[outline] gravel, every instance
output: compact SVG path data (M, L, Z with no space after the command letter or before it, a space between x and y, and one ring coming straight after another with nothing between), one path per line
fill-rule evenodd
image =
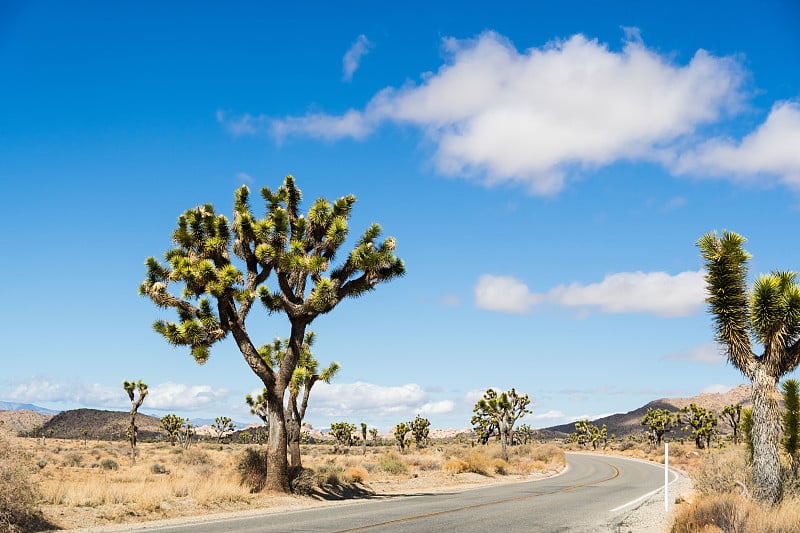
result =
M657 492L627 513L621 521L615 525L612 531L616 533L664 533L669 531L678 500L692 491L692 480L681 472L674 471L680 476L669 485L669 511L665 510L663 489Z

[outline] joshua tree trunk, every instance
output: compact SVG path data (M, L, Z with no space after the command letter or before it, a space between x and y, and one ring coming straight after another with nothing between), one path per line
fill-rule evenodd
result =
M301 423L297 420L293 418L289 412L285 413L286 420L287 436L291 467L302 468L300 445Z
M753 456L753 480L755 487L755 497L764 501L776 502L780 501L782 496L781 467L779 453L780 430L781 424L779 402L779 393L776 386L777 378L769 374L764 366L755 364L751 375L752 383L753 420L752 427L753 448L760 451Z
M284 493L290 492L287 457L287 437L282 394L278 396L272 388L267 391L268 396L269 416L269 433L267 445L267 472L264 490Z

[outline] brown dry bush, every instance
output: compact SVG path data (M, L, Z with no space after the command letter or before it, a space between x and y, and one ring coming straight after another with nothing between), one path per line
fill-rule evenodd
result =
M38 531L43 520L37 507L38 491L30 482L24 464L30 462L30 458L25 456L21 451L14 448L0 437L0 530L9 532L26 531Z
M691 505L681 510L677 515L671 531L675 533L691 533L717 531L736 533L792 533L800 531L800 500L789 497L776 507L758 503L739 495L729 493L701 496Z
M469 463L463 460L457 458L453 458L445 461L443 468L446 472L453 474L458 474L463 473L468 471Z
M236 467L239 477L239 481L241 485L249 488L251 493L261 491L266 481L267 469L267 455L266 450L258 450L251 448L247 448L240 456Z
M349 479L352 483L365 483L369 477L367 470L362 467L358 466L352 466L347 468L344 472L345 477Z

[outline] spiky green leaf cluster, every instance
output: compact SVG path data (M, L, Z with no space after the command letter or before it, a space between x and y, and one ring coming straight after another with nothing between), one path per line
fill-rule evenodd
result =
M747 286L748 262L751 256L744 249L745 238L733 232L723 231L720 237L715 231L704 235L697 243L705 263L709 310L713 316L717 340L727 348L730 362L752 379L750 365L756 361L756 355L752 352L751 337L765 348L758 360L769 367L769 374L778 376L795 368L800 360L800 287L797 283L797 272L776 271L758 276L750 291Z

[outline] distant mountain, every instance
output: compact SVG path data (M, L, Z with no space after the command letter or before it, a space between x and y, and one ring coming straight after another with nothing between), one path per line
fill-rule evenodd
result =
M41 427L55 415L24 409L19 410L0 410L0 433L7 432L14 435L25 434L37 427Z
M613 433L619 438L628 434L641 432L645 429L641 424L642 419L649 409L665 409L675 412L693 403L697 405L713 411L718 415L725 406L740 403L746 407L751 407L751 387L747 385L740 385L725 393L705 393L689 398L664 398L652 401L641 407L623 414L615 414L592 421L593 425L600 426L605 423L609 435ZM574 422L540 430L555 437L576 432ZM722 432L727 432L728 426L721 418L718 427Z
M28 410L40 413L54 415L59 413L60 411L44 408L31 404L12 402L0 401L0 411L11 411Z

